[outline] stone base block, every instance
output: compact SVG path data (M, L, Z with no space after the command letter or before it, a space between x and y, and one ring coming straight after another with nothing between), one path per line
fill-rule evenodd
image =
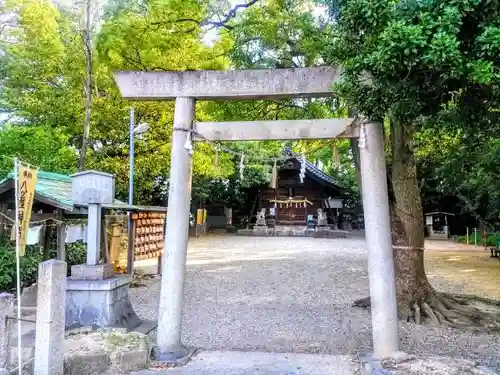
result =
M262 226L256 225L255 227L254 225L253 232L256 233L267 233L268 229L267 224L266 226Z
M102 280L110 278L114 276L114 268L112 264L108 263L107 264L93 265L89 265L83 264L79 265L75 265L71 267L71 280Z
M69 329L85 326L100 327L110 326L115 327L122 327L128 330L133 330L141 324L141 321L134 311L130 302L128 294L129 285L132 280L132 275L117 275L113 277L103 280L75 280L68 278L67 285L66 308L66 328Z

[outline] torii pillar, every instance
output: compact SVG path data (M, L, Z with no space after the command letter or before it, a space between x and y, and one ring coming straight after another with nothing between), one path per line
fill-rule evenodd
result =
M116 80L123 97L132 100L176 100L173 131L166 233L158 321L158 328L155 354L158 360L170 362L180 361L192 353L181 344L181 329L184 279L187 250L189 205L191 190L191 162L189 151L184 147L194 116L194 100L208 100L269 99L299 97L323 97L332 95L332 85L340 80L340 70L327 67L315 68L219 71L151 72L121 72L116 74ZM367 123L362 126L366 142L360 152L362 187L368 255L374 353L375 358L386 358L396 353L399 349L395 285L385 164L381 124ZM360 133L351 127L353 119L330 119L324 120L272 121L205 123L196 123L196 132L206 139L220 141L294 139L330 139L336 137L357 137Z

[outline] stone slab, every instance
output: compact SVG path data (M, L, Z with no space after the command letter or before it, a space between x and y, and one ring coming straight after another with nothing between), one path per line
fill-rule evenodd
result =
M150 354L149 350L140 350L142 351L137 351L123 352L118 355L117 366L120 371L125 372L135 371L143 369L149 361Z
M122 95L125 99L142 100L171 100L177 97L189 97L206 100L223 99L253 99L303 97L323 97L332 95L334 81L339 83L341 74L340 69L329 67L317 67L313 68L277 69L234 70L224 71L211 71L207 70L189 71L151 72L126 71L115 73L115 79Z
M109 291L130 283L133 279L133 275L116 275L111 278L106 279L102 280L73 280L70 278L67 279L67 290L70 291L89 291L87 290L96 291Z
M112 278L115 274L113 265L109 263L104 264L94 265L81 264L79 265L73 265L71 268L71 273L70 280L102 280Z
M201 352L183 367L159 371L155 369L141 371L136 375L243 375L355 375L360 367L347 356L338 356L284 353L240 352L232 351L228 352L218 351L211 352Z
M110 367L111 362L108 354L106 353L104 354L76 355L66 359L65 364L65 375L89 375L102 374L106 372Z
M294 120L258 121L213 122L202 122L196 123L196 132L193 139L201 141L205 140L218 141L283 140L314 139L351 138L355 138L359 136L359 132L357 128L352 126L354 118L336 118L332 119Z
M360 363L350 355L324 355L312 354L278 353L223 351L213 351L211 352L201 352L183 367L166 369L154 368L137 372L133 375L359 375L363 373ZM498 375L498 374L471 361L446 357L429 357L427 358L416 358L397 363L385 361L381 367L372 367L370 375Z
M97 331L91 331L88 326L85 329L72 331L66 340L67 352L65 358L65 374L76 375L86 375L109 374L127 373L146 368L149 362L151 345L150 339L145 335L134 332L127 332L123 329L101 329Z

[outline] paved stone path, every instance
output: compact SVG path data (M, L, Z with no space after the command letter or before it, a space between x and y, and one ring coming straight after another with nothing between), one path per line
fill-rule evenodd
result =
M334 354L354 354L371 350L371 321L369 311L351 307L352 300L368 295L367 257L364 239L263 238L232 236L209 236L204 238L190 240L185 292L183 339L186 344L207 350L232 350ZM410 353L457 356L473 359L499 370L500 337L493 335L478 335L450 329L416 325L400 322L400 336L403 350ZM160 280L152 280L147 287L130 289L131 299L137 312L144 318L156 319ZM455 288L443 279L431 278L435 287L444 291Z

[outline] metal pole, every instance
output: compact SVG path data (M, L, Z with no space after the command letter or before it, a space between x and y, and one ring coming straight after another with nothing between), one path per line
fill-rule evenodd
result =
M474 245L477 246L477 228L474 228Z
M399 350L398 323L395 276L388 195L386 168L383 142L382 123L368 123L363 125L361 136L365 138L360 147L360 157L362 196L365 220L366 242L368 253L368 266L371 306L372 327L374 354L375 358L388 358Z
M134 187L134 152L135 154L134 145L134 129L135 125L134 112L134 108L130 108L130 120L129 141L130 143L129 152L129 196L128 201L129 205L133 205Z
M135 117L134 108L132 107L130 108L129 141L129 194L128 201L129 205L133 205L134 187L134 157L135 153L134 146L134 139ZM134 233L132 233L134 227L132 221L132 217L131 212L128 212L128 238L127 261L127 274L133 274L134 256Z
M22 346L21 341L22 333L21 320L22 316L21 295L21 281L20 258L20 222L19 218L20 202L19 169L19 161L16 157L14 160L14 171L15 193L15 233L16 239L15 243L16 247L16 286L17 308L17 334L18 340L17 344L18 366L18 374L22 375Z
M155 354L156 359L162 361L175 362L190 355L190 351L181 344L181 332L182 310L184 291L184 282L189 226L189 218L191 194L191 163L192 159L189 151L185 146L194 118L195 99L186 97L178 97L175 102L174 121L174 128L172 138L167 219L162 270L161 288L158 313L157 346Z
M469 230L467 226L466 229L466 244L469 245Z

